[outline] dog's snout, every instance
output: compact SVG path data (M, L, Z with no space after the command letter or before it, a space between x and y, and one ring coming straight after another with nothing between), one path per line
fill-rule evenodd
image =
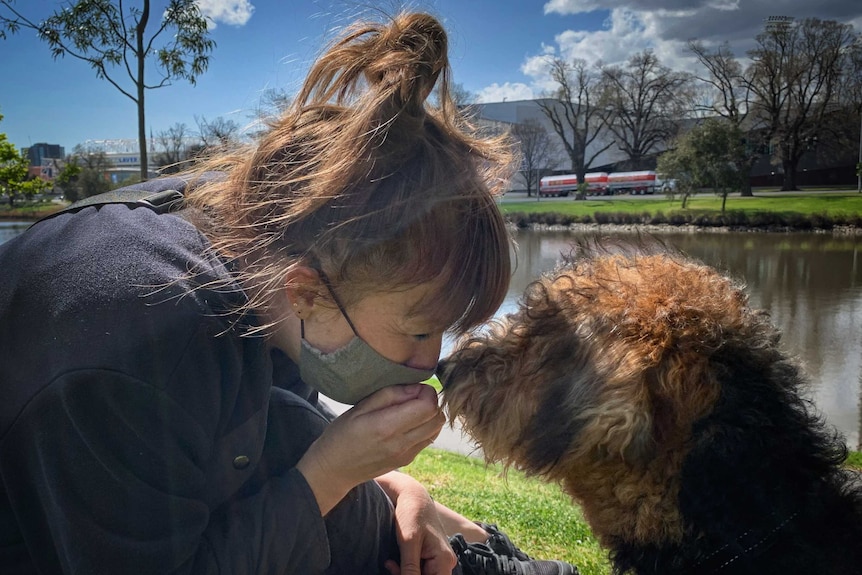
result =
M445 389L447 385L448 381L448 375L451 370L450 370L449 366L450 362L446 359L442 359L437 363L436 373L435 373L443 388Z

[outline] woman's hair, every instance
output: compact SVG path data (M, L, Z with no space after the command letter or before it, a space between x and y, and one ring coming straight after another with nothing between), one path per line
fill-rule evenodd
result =
M504 299L510 278L510 238L495 198L512 165L512 148L506 136L483 137L450 100L447 35L435 17L420 13L401 13L387 23L356 23L315 62L294 102L251 147L205 161L198 170L225 172L224 180L206 182L188 193L188 203L205 211L210 223L202 230L222 257L238 261L243 285L250 286L248 307L261 310L273 292L284 289L286 273L294 265L309 266L324 271L346 303L366 293L407 288L433 281L435 288L421 305L422 310L432 310L443 326L462 332L490 318ZM437 106L426 101L437 83Z

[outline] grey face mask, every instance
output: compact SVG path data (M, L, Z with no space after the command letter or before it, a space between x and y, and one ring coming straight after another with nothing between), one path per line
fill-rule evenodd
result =
M423 370L396 363L382 356L358 335L355 327L323 274L319 272L339 309L355 335L347 345L331 353L324 353L310 345L305 338L304 321L301 321L301 334L300 377L307 384L326 396L338 402L353 405L374 392L387 386L420 382L430 378L434 373L434 369Z

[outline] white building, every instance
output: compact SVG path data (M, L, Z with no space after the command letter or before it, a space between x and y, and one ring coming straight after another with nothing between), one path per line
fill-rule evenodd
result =
M137 139L105 139L101 140L87 140L80 145L86 152L91 153L103 152L111 166L105 171L105 176L114 184L120 183L130 178L137 178L140 174L141 161L140 163L139 143ZM157 172L153 169L155 157L158 151L152 138L148 143L148 169L149 177L157 177Z

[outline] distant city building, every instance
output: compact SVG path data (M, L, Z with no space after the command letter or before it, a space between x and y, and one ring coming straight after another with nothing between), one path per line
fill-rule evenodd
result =
M44 158L40 167L39 177L47 181L51 181L59 175L66 163L64 159L60 158Z
M41 143L37 143L27 148L22 148L22 154L28 158L30 166L39 168L43 165L43 161L47 159L63 159L65 155L64 147L56 144Z
M105 178L113 184L121 183L130 178L140 176L140 160L139 143L137 139L103 139L99 140L87 140L77 147L89 154L103 152L110 166L105 172ZM148 172L150 177L157 177L157 172L153 169L155 156L157 151L154 139L150 138L148 142Z

